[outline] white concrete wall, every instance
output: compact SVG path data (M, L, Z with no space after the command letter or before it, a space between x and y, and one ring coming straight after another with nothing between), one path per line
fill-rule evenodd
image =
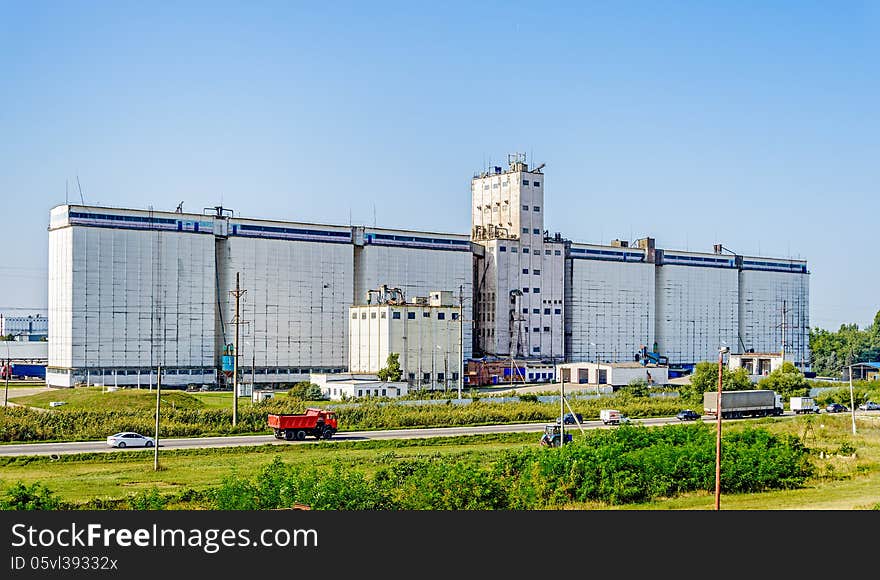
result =
M786 360L794 362L800 367L809 366L809 275L805 273L796 273L744 270L739 273L740 285L740 314L739 319L741 344L731 350L735 352L753 349L757 352L779 352L782 348L782 331L785 324L785 340ZM783 319L783 305L786 313Z
M665 264L656 268L656 309L655 330L659 353L667 356L671 364L686 362L712 360L717 359L718 348L725 344L735 351L738 343L738 273L736 269Z
M241 320L248 323L240 327L240 366L249 367L253 364L271 371L278 368L336 368L340 370L347 366L347 325L348 309L353 299L353 247L349 244L303 241L230 237L227 242L228 252L220 266L224 270L222 299L227 343L234 342L235 327L232 323L235 311L235 300L230 291L235 289L235 274L239 272L240 288L247 290L240 303Z
M355 283L354 304L361 304L365 302L367 290L376 290L383 284L403 290L407 299L419 296L427 297L432 290L447 290L452 292L454 304L458 304L461 288L465 299L463 303L465 356L471 357L473 306L473 259L471 251L461 251L408 247L383 246L376 244L368 244L355 250ZM456 237L434 233L435 238L447 238L467 241L463 236ZM379 230L369 230L368 233Z
M566 346L571 360L594 361L598 355L598 360L607 362L631 361L642 344L652 349L655 332L656 303L653 263L609 261L596 259L574 258L571 264L572 280L568 318L570 322L570 344ZM626 250L599 246L579 245L572 247L623 254ZM628 249L631 255L642 255L638 249Z

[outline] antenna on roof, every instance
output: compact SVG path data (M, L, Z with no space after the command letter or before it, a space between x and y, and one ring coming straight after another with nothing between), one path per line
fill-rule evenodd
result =
M176 213L183 213L183 201L181 201L177 206L175 212Z
M85 205L84 199L78 175L76 177L77 183L82 205Z

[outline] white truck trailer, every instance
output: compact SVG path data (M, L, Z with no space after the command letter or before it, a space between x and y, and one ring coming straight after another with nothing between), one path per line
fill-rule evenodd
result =
M813 413L818 414L820 410L812 397L791 397L789 402L790 410L796 414L804 414Z

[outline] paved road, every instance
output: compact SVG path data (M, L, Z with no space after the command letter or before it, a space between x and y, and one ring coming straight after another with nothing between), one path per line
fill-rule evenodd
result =
M525 432L542 433L546 423L534 423L459 427L340 432L327 442L392 439L421 438L480 434ZM182 449L266 445L290 445L315 443L316 439L310 438L301 442L289 442L275 439L273 435L248 435L242 436L160 439L160 449ZM0 456L71 454L93 452L115 452L120 450L108 447L104 441L16 444L0 445ZM657 425L678 421L674 419L661 418L634 420L633 424ZM583 423L583 428L608 428L599 421L588 421ZM575 425L567 425L566 430L575 434L579 428ZM130 451L134 449L128 448L123 451Z

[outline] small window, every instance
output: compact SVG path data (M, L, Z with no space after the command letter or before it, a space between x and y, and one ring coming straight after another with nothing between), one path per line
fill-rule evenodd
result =
M539 228L533 228L533 234L537 234L536 235L541 233Z
M523 308L522 311L523 314L528 314L528 308Z
M437 380L439 381L443 381L445 377L445 375L443 372L439 372L438 374L437 372Z
M458 317L458 313L452 313L451 318L452 316L452 320L458 320L459 316Z
M517 252L517 248L515 247L511 247L511 251L512 253L516 253Z
M534 308L532 312L534 313L532 314L540 314L540 309L538 308Z
M506 252L506 246L499 246L499 252Z
M459 373L457 372L453 372L452 375L452 380L457 381L459 377Z
M385 319L387 318L387 313L384 311L383 310L380 314L380 318Z
M534 327L532 330L537 333L538 332L540 332L540 328L538 327Z
M529 248L525 247L522 249L522 253L527 254L529 253Z
M362 312L361 315L361 319L366 319L367 317L367 316L366 312Z
M529 207L528 205L523 205L522 207L523 211L528 211Z
M423 318L429 318L430 316L430 312L428 311L423 311Z
M395 319L400 319L401 317L401 313L397 311L393 312L392 313L392 318Z
M529 273L529 269L527 268L523 268L522 271L523 274L527 274Z
M415 312L407 312L407 319L411 320L415 319Z
M529 288L527 287L523 287L522 290L523 293L527 293L529 292Z
M408 375L408 377L410 381L414 381L415 379L415 373L413 372L409 372Z
M485 185L484 183L484 188L482 189L487 190L489 189L489 185L487 182Z
M445 313L443 312L438 312L437 317L438 320L445 320Z
M372 319L376 319L376 312L371 312L370 314L370 318Z
M360 389L358 389L358 395L359 397L363 396L363 391Z
M351 316L352 319L357 319L357 313L355 312L353 312Z
M557 256L561 255L561 251L559 250L554 250L554 255L558 255Z
M540 347L538 346L536 346L532 348L533 353L534 352L540 352Z
M426 382L430 381L430 373L425 372L424 374L423 372L423 381Z
M529 181L527 180L523 180L522 184L525 186L528 186L529 185Z
M539 269L534 269L533 272L534 275L539 275L541 274L541 270Z
M554 314L558 314L557 315L561 314L561 309L557 308L554 310Z
M386 389L384 388L380 390L382 391L381 392L382 396L386 396Z
M529 380L534 380L535 376L535 374L533 373L529 373L528 376Z
M522 228L522 233L524 234L528 234L529 232L528 228Z
M540 212L540 206L534 206L533 209L534 212ZM537 186L537 181L536 184Z
M492 186L492 188L498 188L499 186L499 184L497 183L493 183Z
M531 290L535 293L540 293L540 289L539 287L535 287Z
M550 332L550 327L548 326L544 326L543 329L544 332Z
M545 251L545 255L551 255L551 251L548 249L546 250Z
M544 314L546 315L550 315L551 313L551 309L549 308L544 308Z
M540 250L538 249L534 249L533 252L534 255L540 255Z
M541 183L538 181L533 181L533 186L536 187L540 187Z

